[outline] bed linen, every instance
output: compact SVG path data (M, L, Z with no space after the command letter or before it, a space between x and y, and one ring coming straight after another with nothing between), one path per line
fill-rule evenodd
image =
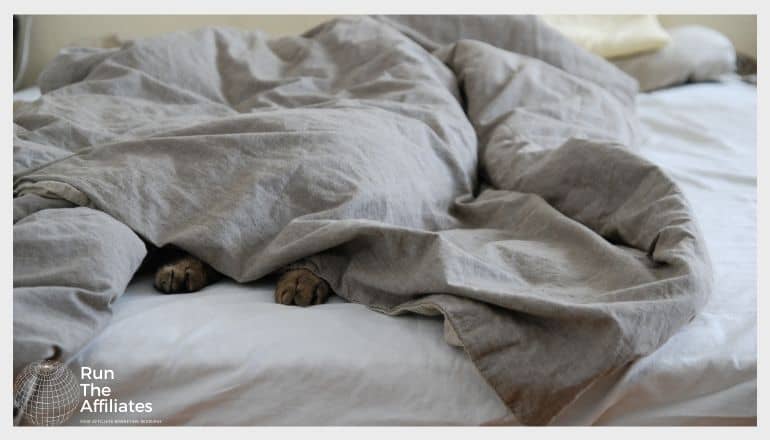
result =
M14 92L13 97L14 102L17 101L21 101L26 102L33 101L37 99L41 96L41 92L39 87L35 86L36 87L31 87L19 90Z
M307 309L285 308L272 303L272 280L244 285L229 282L213 285L194 295L166 296L155 293L148 275L137 279L115 304L112 324L75 359L77 364L116 369L115 393L122 399L154 402L154 417L168 424L219 425L340 425L517 424L504 404L483 380L461 349L444 344L441 319L412 316L374 316L364 307L335 297L327 304ZM640 153L658 163L675 178L692 202L715 266L715 291L701 314L654 353L638 360L626 369L599 381L554 420L553 424L650 425L743 425L756 423L756 132L756 88L743 82L729 81L689 85L637 96L637 110L642 123ZM85 423L81 415L70 424ZM222 343L237 339L239 344Z
M635 145L634 81L601 59L585 52L533 17L422 17L338 18L298 36L269 40L261 33L212 28L140 40L113 50L81 49L64 51L41 75L42 98L14 114L14 195L63 199L80 207L41 210L17 220L14 230L14 326L14 367L57 353L66 361L89 339L85 334L61 331L46 316L83 321L97 334L109 319L109 306L143 256L138 236L158 246L174 243L238 282L254 281L292 262L323 277L340 296L386 314L414 313L444 316L447 343L462 346L480 373L523 424L547 424L596 380L655 350L695 316L710 294L712 277L708 255L688 202L676 184L654 164L628 150ZM72 252L69 262L94 258L88 251L97 232L105 248L97 270L74 263L64 271L34 271L54 263L50 258ZM76 222L85 216L104 225L78 232Z
M640 90L645 92L692 82L716 81L719 77L736 72L736 51L729 39L718 31L702 26L681 26L669 29L671 42L659 50L626 57L614 58L610 60L613 64L638 81Z
M671 41L667 32L661 25L655 15L556 15L546 14L540 16L544 21L558 30L580 46L605 58L633 55L647 51L659 50Z

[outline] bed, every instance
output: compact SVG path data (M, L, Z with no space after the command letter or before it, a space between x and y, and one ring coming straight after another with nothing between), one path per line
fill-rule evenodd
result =
M117 300L105 311L112 314L107 325L103 314L98 317L105 324L83 349L64 346L72 352L69 362L94 369L109 369L114 376L107 384L113 389L110 397L124 401L152 403L152 414L128 414L112 411L92 416L81 412L68 422L73 425L104 424L225 425L504 425L520 423L510 410L529 416L528 424L548 422L557 425L641 425L756 424L756 226L755 222L756 188L755 154L756 144L756 88L734 76L725 76L719 81L685 85L636 95L636 109L642 124L638 154L658 164L680 185L691 205L683 204L681 209L658 203L663 200L683 200L677 191L670 192L673 185L661 185L674 199L637 190L643 184L629 186L628 173L618 171L614 176L620 176L617 185L596 183L600 195L608 192L607 188L619 188L590 200L618 199L619 189L633 189L633 201L617 206L618 211L628 204L632 217L645 223L650 206L659 206L664 217L677 212L683 213L687 231L683 236L697 246L697 255L691 254L694 272L687 272L687 279L690 297L678 306L650 310L676 314L668 320L654 313L643 315L648 323L644 328L632 320L627 325L645 331L652 339L658 330L653 323L657 318L664 327L687 321L693 314L689 311L707 284L707 272L699 272L703 246L707 247L714 267L713 293L704 309L655 351L621 368L598 374L600 365L591 368L591 385L585 388L587 382L567 382L544 375L543 370L558 375L572 368L537 369L534 380L512 377L511 371L531 372L530 363L511 364L512 357L492 364L492 371L507 371L505 384L497 381L501 376L490 373L489 364L484 369L478 350L488 341L494 342L481 357L514 347L525 357L538 352L507 338L522 334L517 331L506 332L499 326L498 333L469 345L466 337L485 320L457 334L457 326L441 319L435 309L419 304L411 311L434 316L401 315L396 317L377 313L358 303L369 293L359 288L350 302L335 296L329 303L310 308L295 308L274 304L273 292L276 281L273 277L242 284L226 281L210 286L193 295L161 295L153 288L151 273L139 272L121 295L134 269L113 270L93 255L103 251L106 258L116 258L102 240L77 246L90 250L81 256L94 261L96 272L85 271L86 286L103 289L99 276L113 277L101 298L109 298L113 289ZM23 293L26 285L42 295L48 295L46 286L69 286L70 274L52 284L41 277L50 271L40 269L24 256L40 244L39 256L56 274L60 265L55 258L49 257L44 234L34 233L35 221L48 222L55 229L82 214L95 219L98 229L90 235L112 234L108 226L118 234L112 241L133 245L125 250L137 267L143 253L141 243L127 225L144 237L153 236L152 226L166 221L152 222L149 229L143 227L144 208L110 211L124 196L120 190L98 203L105 212L92 211L95 192L87 197L70 186L50 185L68 174L50 179L44 173L56 173L55 165L41 171L33 171L15 183L23 198L41 191L44 196L52 194L85 207L43 212L25 223L18 234L32 241L19 240L20 268L19 276L20 310L33 314L37 308L26 305L30 294ZM585 58L554 34L548 34L559 55L549 60L556 65L577 58L587 64L567 65L566 70L574 69L578 76L589 77L590 65L603 72L609 82L605 91L587 88L589 101L604 93L602 100L610 105L618 97L624 97L626 103L616 108L623 114L605 110L601 116L580 111L574 113L577 117L590 119L590 126L604 127L605 132L590 132L599 140L613 139L616 134L623 144L632 131L625 132L626 111L632 112L633 91L628 80L607 69L607 65ZM621 171L623 163L639 161L638 156L628 155L625 162L613 156L617 150L596 145L582 145L579 140L560 149L575 156L554 155L569 164L585 162L585 169L596 169L584 177L588 188L605 173L600 153L605 151ZM433 43L417 31L420 19L410 25L408 17L403 25L394 23L400 34L369 20L342 20L319 31L333 33L348 26L385 32L388 37L401 42L407 37L429 48ZM580 352L570 343L554 365L564 365L565 358L574 363L605 356L602 350L622 345L638 336L623 327L623 340L600 345L592 338L583 338ZM22 153L27 148L47 154L52 151L42 144L58 146L56 137L52 142L29 134L26 130L36 130L39 117L28 114L19 120L18 135L26 139L19 142ZM643 241L627 254L646 262L639 250L646 250L651 258L660 256L671 243L665 238L659 242L662 231L650 243ZM662 297L629 297L632 303L641 307L655 307L654 299L664 300L677 293L674 285L649 282L643 285L651 291L663 285ZM561 337L572 322L602 322L578 319L557 321L567 315L556 313L556 321L568 327L550 327L534 324L543 340L555 341ZM50 125L61 142L75 140L74 149L85 142L70 135L68 113L61 114L62 126ZM217 42L218 49L229 38L235 46L241 37L225 32L206 30L194 37ZM569 405L560 396L557 408L563 408L553 419L554 407L543 404L550 398L549 389L561 392L571 383L579 386L570 390ZM485 62L492 63L509 56L474 44L459 47L461 52L467 54L492 54ZM55 88L74 79L67 76L74 70L66 68L48 75L42 83ZM647 269L635 274L622 268L640 268L637 262L627 266L616 266L619 270L604 270L632 280L645 280ZM539 413L534 415L521 410L530 404L517 393L524 388L536 391L533 403ZM106 168L95 166L77 168L78 156L69 161L57 162L65 169L71 165L76 172L92 173ZM89 62L110 56L109 52L73 52L72 56ZM557 114L569 114L569 107L578 103L556 99ZM452 58L456 69L475 66L472 58ZM475 100L489 88L482 74L479 88L469 94ZM463 86L473 91L475 72L471 69L466 72ZM519 132L539 136L535 123L518 126ZM614 334L588 324L593 336L614 338ZM107 153L105 160L121 164L120 154L133 154L131 148L119 150L116 158ZM83 117L123 112L122 108L111 109L83 113ZM423 292L446 292L444 284L433 287L408 287ZM516 18L524 35L534 35L524 30L534 22L529 18ZM612 286L610 277L590 291L600 294ZM31 89L18 96L19 100L35 100L40 93ZM215 113L225 111L230 114L233 109L220 106L208 107L208 101L200 105ZM663 339L647 342L640 335L637 348L659 345ZM35 333L17 329L15 320L15 336L35 339ZM576 248L582 264L591 252L584 246ZM80 131L84 137L99 139L101 132ZM505 171L505 163L493 163L487 169ZM665 231L678 230L677 217L668 217L673 221ZM591 242L603 249L607 243L592 235ZM569 223L576 236L583 234L582 226ZM483 121L485 116L469 110L469 118ZM625 301L619 296L615 303L608 298L607 304L622 307ZM547 80L541 80L542 97L548 96ZM126 173L143 167L121 167L111 168ZM501 178L499 187L507 188L504 173L490 178ZM577 371L569 371L570 380L583 380ZM86 100L102 95L101 89L95 88ZM668 177L656 171L652 179L667 181ZM581 304L575 303L569 313L585 310ZM233 272L232 278L249 278L249 274ZM584 275L592 279L597 272L589 267ZM252 216L244 231L259 223ZM369 305L383 312L382 305L370 300ZM314 260L320 264L339 261L331 254L332 260ZM239 246L247 250L250 240L240 240ZM76 302L75 314L88 305ZM412 53L423 56L423 52L407 45ZM73 181L77 187L95 180ZM660 329L660 338L668 338L668 330ZM77 229L74 234L81 236L80 223L72 223ZM483 24L476 29L483 35L488 29ZM184 138L186 146L195 141L189 136ZM522 192L539 194L537 187ZM546 174L532 182L548 181ZM549 61L547 49L539 54ZM520 92L505 99L519 99ZM108 118L103 121L107 130L111 122ZM73 100L69 105L82 105L81 101ZM565 192L570 198L573 192L570 186ZM647 205L641 202L647 199L657 204ZM463 226L469 228L483 230L483 226ZM77 271L90 266L76 264ZM665 270L653 265L649 271ZM573 334L564 340L577 341ZM440 199L439 195L428 193L431 198ZM141 122L152 128L153 121ZM537 229L543 229L541 223L534 222ZM545 70L548 75L559 75L553 71ZM190 95L185 95L179 99L186 102ZM15 338L14 357L16 363L17 351ZM479 199L503 203L499 199ZM691 218L699 223L701 232L694 224ZM527 321L511 320L528 326ZM370 39L371 31L361 33ZM623 228L636 228L632 222ZM457 346L465 344L467 353ZM500 229L520 227L513 224ZM591 225L591 216L583 218ZM46 125L40 132L45 138ZM496 120L491 113L486 120ZM367 277L381 277L370 272ZM223 83L240 83L222 79ZM471 22L478 19L458 18ZM344 294L339 285L334 289ZM13 274L17 288L17 272ZM146 114L139 111L139 120ZM502 217L519 218L514 214ZM191 48L200 46L187 42ZM558 208L558 196L553 206ZM155 242L165 241L155 236ZM505 388L513 393L506 396Z
M335 297L328 304L306 309L273 304L274 278L242 285L227 280L190 295L160 295L153 289L150 274L140 274L114 304L112 323L75 358L76 364L114 369L113 394L123 400L153 402L153 422L169 425L438 425L514 424L518 423L461 349L445 344L442 320L419 315L385 316ZM756 87L732 77L716 82L685 85L637 96L637 109L644 131L639 153L661 165L685 190L699 221L715 269L715 291L702 313L651 355L639 359L623 370L599 379L552 422L557 425L756 425L756 414ZM139 421L119 414L101 415L101 423L131 424ZM94 423L82 413L68 422L73 425ZM26 91L28 99L35 99L35 91Z

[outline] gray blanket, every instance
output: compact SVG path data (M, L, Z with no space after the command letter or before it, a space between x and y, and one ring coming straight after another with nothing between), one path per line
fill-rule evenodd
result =
M654 350L694 316L709 294L711 272L703 241L681 190L656 166L633 154L635 82L611 65L577 47L533 17L388 17L344 18L325 23L298 37L270 39L263 33L211 28L135 41L113 50L73 49L61 53L39 78L44 97L17 110L14 116L14 369L54 353L67 360L108 323L110 303L121 294L147 251L140 238L156 246L176 244L239 282L252 281L290 264L308 268L327 281L338 295L385 313L443 314L447 342L461 346L520 423L546 424L596 379Z

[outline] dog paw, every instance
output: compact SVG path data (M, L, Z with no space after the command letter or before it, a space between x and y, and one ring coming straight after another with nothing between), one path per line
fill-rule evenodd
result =
M275 294L275 302L279 304L305 306L320 304L324 303L329 297L330 288L326 281L318 277L308 270L304 269L294 269L287 271L281 275L277 283Z
M201 261L194 257L190 256L185 257L163 265L159 267L155 275L154 286L160 291L166 293L186 293L198 291L213 281L212 276L213 269Z

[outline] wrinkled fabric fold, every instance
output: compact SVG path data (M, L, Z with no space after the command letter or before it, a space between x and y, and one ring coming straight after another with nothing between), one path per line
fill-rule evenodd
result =
M110 305L122 294L146 254L145 245L128 227L103 213L86 207L49 207L29 214L13 226L13 281L13 366L15 374L31 362L46 359L54 359L67 362L108 324L111 314Z

